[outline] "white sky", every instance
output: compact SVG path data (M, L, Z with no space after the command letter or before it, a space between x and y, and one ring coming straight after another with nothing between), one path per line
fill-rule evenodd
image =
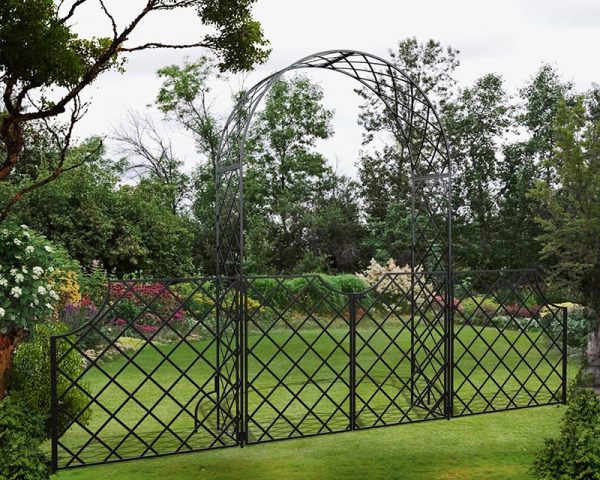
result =
M493 72L503 75L508 91L514 91L545 61L556 65L565 78L574 81L578 90L585 90L594 82L600 82L600 64L597 50L600 43L600 0L428 0L409 2L398 0L301 0L258 0L253 12L271 43L272 53L268 62L258 67L243 80L244 86L250 87L263 77L311 53L337 48L356 49L383 56L401 39L415 35L420 42L433 38L460 50L461 65L455 75L461 84L468 84L486 73ZM205 52L198 49L185 51L151 51L132 54L125 74L109 73L97 80L90 92L92 99L90 111L78 129L79 138L94 134L109 134L112 127L123 122L128 110L148 111L147 107L155 97L160 83L155 74L156 69L168 64L180 63L186 55L193 58ZM337 135L319 148L333 161L337 158L340 171L352 174L360 142L361 129L356 125L357 101L352 91L356 84L343 76L330 72L323 72L315 76L325 90L327 107L335 109L334 127ZM193 42L201 34L205 33L192 11L145 19L132 43L155 40L175 43ZM109 34L108 26L95 7L83 9L77 28L84 34ZM193 142L184 134L170 130L175 149L190 168L201 159L194 152ZM143 0L109 0L107 4L122 26L138 10ZM233 78L230 85L220 84L214 93L218 98L216 107L224 117L230 109L230 95L242 82L242 78Z

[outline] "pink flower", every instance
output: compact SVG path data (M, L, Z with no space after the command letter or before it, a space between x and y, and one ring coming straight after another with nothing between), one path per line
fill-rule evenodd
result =
M153 333L157 331L158 330L158 326L148 325L137 324L136 323L135 328L144 333Z

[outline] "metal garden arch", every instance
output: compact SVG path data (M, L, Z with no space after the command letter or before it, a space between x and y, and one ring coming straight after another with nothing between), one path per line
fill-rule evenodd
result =
M288 72L301 69L326 69L349 76L374 93L383 103L394 120L405 142L412 168L413 218L413 268L423 267L431 271L445 271L451 274L451 252L450 227L452 171L448 146L442 123L432 103L415 82L405 73L389 62L377 56L353 50L332 50L308 56L267 77L250 89L238 103L226 123L220 144L216 168L217 182L217 273L227 276L243 275L243 189L244 145L249 126L257 108L272 84ZM426 218L419 219L418 212L424 213Z
M560 403L566 399L566 310L545 300L534 270L514 270L455 272L452 267L451 214L452 165L442 124L428 96L403 72L380 57L351 50L335 50L309 56L260 81L242 97L225 125L216 166L216 225L217 277L110 280L105 301L87 324L51 339L52 470L332 433ZM285 73L304 68L328 69L347 75L375 94L395 121L412 165L412 260L410 273L387 274L363 292L334 290L320 275L247 275L244 271L244 208L243 187L245 138L253 115L272 84ZM89 339L101 340L98 351L89 351ZM86 363L80 374L71 372L77 360ZM81 398L75 405L68 400L74 394ZM302 286L293 294L289 282ZM157 340L172 338L167 346Z

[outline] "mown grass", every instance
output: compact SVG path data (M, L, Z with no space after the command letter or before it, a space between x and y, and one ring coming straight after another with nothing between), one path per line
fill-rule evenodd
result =
M55 480L91 480L96 478L127 480L201 479L208 480L258 479L269 480L321 479L474 480L518 480L531 478L528 472L535 453L542 446L542 439L555 434L562 407L540 407L540 408L429 422L327 436L250 446L243 449L235 448L86 468L60 472Z

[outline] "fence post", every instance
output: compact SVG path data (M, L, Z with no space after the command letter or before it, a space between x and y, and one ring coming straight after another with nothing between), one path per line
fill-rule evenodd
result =
M568 311L567 307L563 307L563 314L562 323L563 327L562 342L563 347L562 370L562 403L565 404L567 403L567 394L568 372L567 368L568 352Z
M448 420L453 417L454 384L453 380L454 368L454 284L453 274L450 270L446 275L446 306L445 310L446 360L445 394L446 396L445 415Z
M239 290L239 300L240 304L237 331L237 357L236 361L238 366L236 384L238 390L237 395L238 405L237 409L238 423L238 435L240 448L247 443L247 394L247 358L246 353L247 335L247 287L244 275L241 275L239 279L240 283Z
M57 369L56 346L56 337L52 336L50 339L50 357L51 369L50 373L51 393L51 417L50 421L51 437L51 472L54 473L58 470L58 432L57 417L58 413L57 384Z
M216 409L216 428L219 432L221 424L221 415L220 408L221 410L220 387L220 344L221 340L220 333L222 303L221 296L221 278L217 277L216 281L215 324L215 362L214 385Z
M352 292L349 296L349 309L350 345L349 364L350 370L349 374L350 378L350 393L349 397L350 403L350 430L356 430L356 295Z

